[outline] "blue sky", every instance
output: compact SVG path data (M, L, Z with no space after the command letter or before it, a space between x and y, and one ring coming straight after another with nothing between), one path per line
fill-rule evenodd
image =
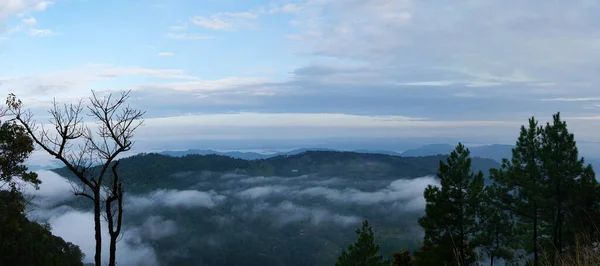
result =
M472 0L468 1L364 0L245 0L103 0L9 0L0 2L0 93L15 92L26 105L41 115L52 99L67 102L90 95L90 90L113 92L132 89L132 106L147 110L146 123L137 136L139 140L168 141L172 139L282 139L348 137L370 138L411 137L454 137L467 139L485 136L492 143L515 138L519 128L531 115L547 121L555 111L561 111L579 140L600 141L600 78L597 74L600 64L600 5L597 1L515 1Z

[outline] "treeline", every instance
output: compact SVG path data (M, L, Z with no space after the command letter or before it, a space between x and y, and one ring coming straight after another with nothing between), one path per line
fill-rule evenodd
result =
M135 193L145 193L157 188L168 189L183 189L195 184L199 181L187 176L181 178L181 174L188 172L193 173L203 172L207 174L213 173L216 178L225 173L253 176L269 176L292 177L304 175L333 176L342 176L349 178L389 179L391 177L417 177L436 174L439 160L443 160L449 156L443 155L416 157L403 157L381 154L370 154L351 152L327 151L307 151L300 154L284 155L258 160L244 160L221 155L188 155L180 157L175 157L153 153L144 153L125 158L119 160L119 173L128 192ZM492 159L481 158L474 158L473 171L487 171L500 165ZM65 177L77 180L69 168L64 167L52 170ZM101 171L101 166L89 170L97 172Z
M424 216L418 220L424 231L424 238L420 248L411 255L409 251L394 254L393 260L385 260L378 257L378 248L373 239L360 234L359 240L339 257L337 265L449 265L479 265L484 262L493 265L500 260L506 265L600 265L600 252L597 248L599 242L600 202L600 188L593 169L579 156L574 135L568 131L566 124L557 112L553 117L553 121L542 126L532 117L529 124L521 127L520 135L512 152L512 158L503 160L501 167L490 170L489 175L492 183L485 186L483 173L471 171L472 160L468 149L460 143L445 161L440 161L438 175L441 185L427 187L423 193L427 203ZM345 259L357 255L365 262L356 264ZM370 228L362 228L369 235Z

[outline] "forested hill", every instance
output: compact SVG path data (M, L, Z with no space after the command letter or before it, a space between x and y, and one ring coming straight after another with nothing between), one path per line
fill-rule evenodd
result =
M118 169L129 192L142 192L160 188L185 188L197 180L188 180L180 173L193 172L202 172L206 175L227 173L254 176L279 176L283 178L306 175L316 178L320 176L335 176L347 179L366 179L373 180L395 178L410 178L436 174L440 160L445 160L447 156L443 155L416 157L402 157L382 154L330 151L308 151L293 155L284 155L258 160L245 160L219 155L188 155L181 157L175 157L153 153L144 153L121 159ZM487 174L490 168L500 167L493 159L473 158L473 170L480 170ZM65 177L72 177L71 173L66 167L52 170Z

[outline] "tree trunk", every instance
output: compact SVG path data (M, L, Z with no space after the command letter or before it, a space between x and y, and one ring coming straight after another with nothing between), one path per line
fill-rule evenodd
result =
M116 248L117 236L113 237L114 236L111 236L110 241L110 247L109 251L110 253L109 262L109 266L115 266L116 264Z
M109 266L116 266L116 244L121 230L123 211L123 193L122 184L119 180L119 176L116 170L120 161L116 161L112 168L113 176L111 192L110 196L106 199L106 214L108 225L108 229L110 237L109 262ZM116 226L115 224L114 215L112 209L114 200L117 202L117 213Z
M534 202L534 208L533 227L533 244L534 262L534 266L539 266L538 246L538 215L537 202Z
M100 195L100 187L94 190L94 215L95 237L96 244L95 249L95 266L101 266L102 239L101 232L101 211L100 200L101 202Z

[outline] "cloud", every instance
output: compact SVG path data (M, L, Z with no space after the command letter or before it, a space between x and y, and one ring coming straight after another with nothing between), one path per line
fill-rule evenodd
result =
M78 210L66 205L56 206L74 198L70 185L66 179L50 171L37 171L38 175L42 182L39 190L35 190L30 187L25 187L25 194L34 196L33 201L34 205L27 205L27 216L34 221L41 222L46 222L50 224L52 233L79 246L85 255L84 262L89 263L94 261L95 247L93 223L93 214L90 212ZM172 235L177 229L171 220L151 216L138 228L125 225L122 233L123 239L119 241L117 253L117 263L124 265L157 265L156 255L152 247L141 242L141 236L148 236L160 238ZM108 261L109 236L106 230L103 230L103 261ZM102 219L102 227L106 229L107 223Z
M43 37L49 36L56 35L56 33L49 29L30 29L28 33L30 36Z
M252 21L258 18L258 15L250 12L237 12L235 13L219 13L208 16L195 16L190 18L190 22L198 26L213 30L233 30L237 29L241 27L251 27L254 25Z
M158 240L167 237L171 236L177 233L178 229L176 221L166 219L161 216L150 216L140 227L140 234L147 238L154 240Z
M174 53L168 52L160 52L162 53L158 53L157 56L160 57L171 57L175 55Z
M259 187L255 187L247 189L239 193L239 196L246 198L254 199L266 197L273 194L277 193L278 194L282 193L288 190L288 188L283 186L261 186Z
M33 102L38 102L43 99L49 104L49 96L56 97L58 102L65 98L75 100L81 97L88 97L90 93L88 89L82 90L87 87L90 83L124 77L144 76L158 79L183 80L193 80L195 78L185 74L185 71L177 69L154 69L132 66L119 66L104 64L93 64L78 68L53 72L45 74L32 76L0 77L0 79L5 79L5 81L0 83L0 88L9 91L18 86L19 90L17 96L21 98L30 108Z
M278 114L266 113L235 113L231 114L204 114L154 118L147 118L143 129L138 132L137 136L139 140L167 140L175 138L183 140L202 139L267 139L326 138L330 136L343 137L360 137L370 135L366 132L374 132L370 136L376 135L382 137L437 136L441 137L451 135L456 137L464 136L466 128L476 128L480 132L484 132L490 136L496 136L513 132L523 123L519 121L487 121L465 120L425 120L399 116L377 116L318 113L282 113Z
M25 13L33 11L43 11L53 2L41 0L10 0L8 1L0 1L0 25L7 19L19 14Z
M344 226L356 225L362 221L360 217L335 214L323 208L311 208L295 204L289 201L284 201L276 205L265 203L255 205L253 209L256 215L261 215L268 214L276 218L271 222L277 226L284 226L291 223L295 223L307 221L316 226L320 225L323 223L332 223Z
M95 247L93 223L93 214L88 212L73 211L52 217L48 221L52 229L52 233L61 237L67 241L71 242L79 246L85 255L84 262L89 263L94 261ZM156 255L152 247L141 242L140 235L138 235L136 230L125 229L122 233L124 238L119 242L117 252L117 263L124 265L158 265ZM103 230L103 234L102 257L103 261L108 261L109 236L106 230ZM106 224L103 220L102 228L106 228Z
M30 26L34 26L37 22L37 20L33 17L28 17L30 18L25 18L22 20L23 24Z
M180 40L194 40L207 39L211 39L214 37L205 35L190 33L167 33L165 36L166 38Z
M373 1L343 0L327 1L304 1L298 4L303 11L294 15L291 21L298 31L288 37L302 46L305 52L320 57L360 61L366 64L382 66L397 70L391 75L385 75L383 79L393 79L401 72L414 79L399 82L420 85L449 86L456 83L463 87L478 87L483 88L511 84L511 86L499 87L496 91L509 91L504 95L525 94L531 92L556 93L554 86L564 86L559 92L590 91L593 87L575 85L585 81L600 82L593 72L600 56L592 44L600 42L596 33L599 20L593 15L600 10L600 5L592 1L557 2L537 1L519 2L516 10L512 3L487 0L452 3L443 1L377 0ZM432 74L417 80L413 78L427 72Z
M53 206L57 204L71 199L74 197L71 184L64 178L57 174L53 172L49 171L37 171L38 177L42 182L38 190L34 189L31 185L27 185L24 192L25 194L35 196L34 201L37 205L41 205L42 207Z
M194 190L175 190L159 189L147 195L138 196L134 195L125 198L127 205L131 206L131 208L139 210L150 207L160 205L167 207L178 208L176 207L191 208L203 207L206 208L212 208L227 198L223 195L218 194L214 191L210 191L206 192Z
M594 101L600 101L600 97L580 97L578 98L553 98L541 99L541 101L556 101L573 102Z

